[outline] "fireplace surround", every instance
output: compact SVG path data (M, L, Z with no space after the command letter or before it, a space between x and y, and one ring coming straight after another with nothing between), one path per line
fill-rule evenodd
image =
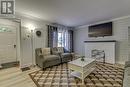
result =
M114 40L111 40L107 41L84 41L85 49L85 57L91 58L95 58L93 57L97 58L95 57L102 58L103 60L103 62L114 64L115 64L116 53L115 55L116 51L115 53L116 50L115 47L116 49L116 41ZM103 58L104 56L104 59Z

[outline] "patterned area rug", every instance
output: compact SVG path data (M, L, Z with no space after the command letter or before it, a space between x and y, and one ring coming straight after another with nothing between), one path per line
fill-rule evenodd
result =
M69 64L65 63L63 64L62 64L48 68L47 69L43 71L41 70L42 71L37 71L29 74L32 79L37 86L40 87L122 87L123 73L123 71L124 69L117 67L116 67L113 65L109 64L105 64L99 63L96 65L96 69L89 75L85 78L85 83L83 86L81 80L72 76L69 76L68 65Z

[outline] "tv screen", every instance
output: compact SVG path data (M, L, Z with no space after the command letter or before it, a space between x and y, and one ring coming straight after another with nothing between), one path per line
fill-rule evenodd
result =
M88 32L88 36L91 37L101 37L108 36L112 36L112 22L107 22L109 23L105 23L96 25L89 26Z

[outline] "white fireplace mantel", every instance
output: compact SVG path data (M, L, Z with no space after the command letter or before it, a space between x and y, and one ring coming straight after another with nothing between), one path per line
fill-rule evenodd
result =
M115 54L116 48L115 50L116 42L117 41L86 41L84 42L85 46L85 57L91 58L92 56L92 50L96 50L94 49L99 50L104 50L105 54L105 61L106 63L110 63L115 64Z

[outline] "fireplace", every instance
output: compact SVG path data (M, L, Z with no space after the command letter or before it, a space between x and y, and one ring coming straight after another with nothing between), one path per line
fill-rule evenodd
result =
M84 43L85 47L85 57L89 58L93 58L102 59L102 61L108 63L115 64L115 57L116 59L115 54L116 48L115 50L116 42L117 41L85 41L85 45Z

